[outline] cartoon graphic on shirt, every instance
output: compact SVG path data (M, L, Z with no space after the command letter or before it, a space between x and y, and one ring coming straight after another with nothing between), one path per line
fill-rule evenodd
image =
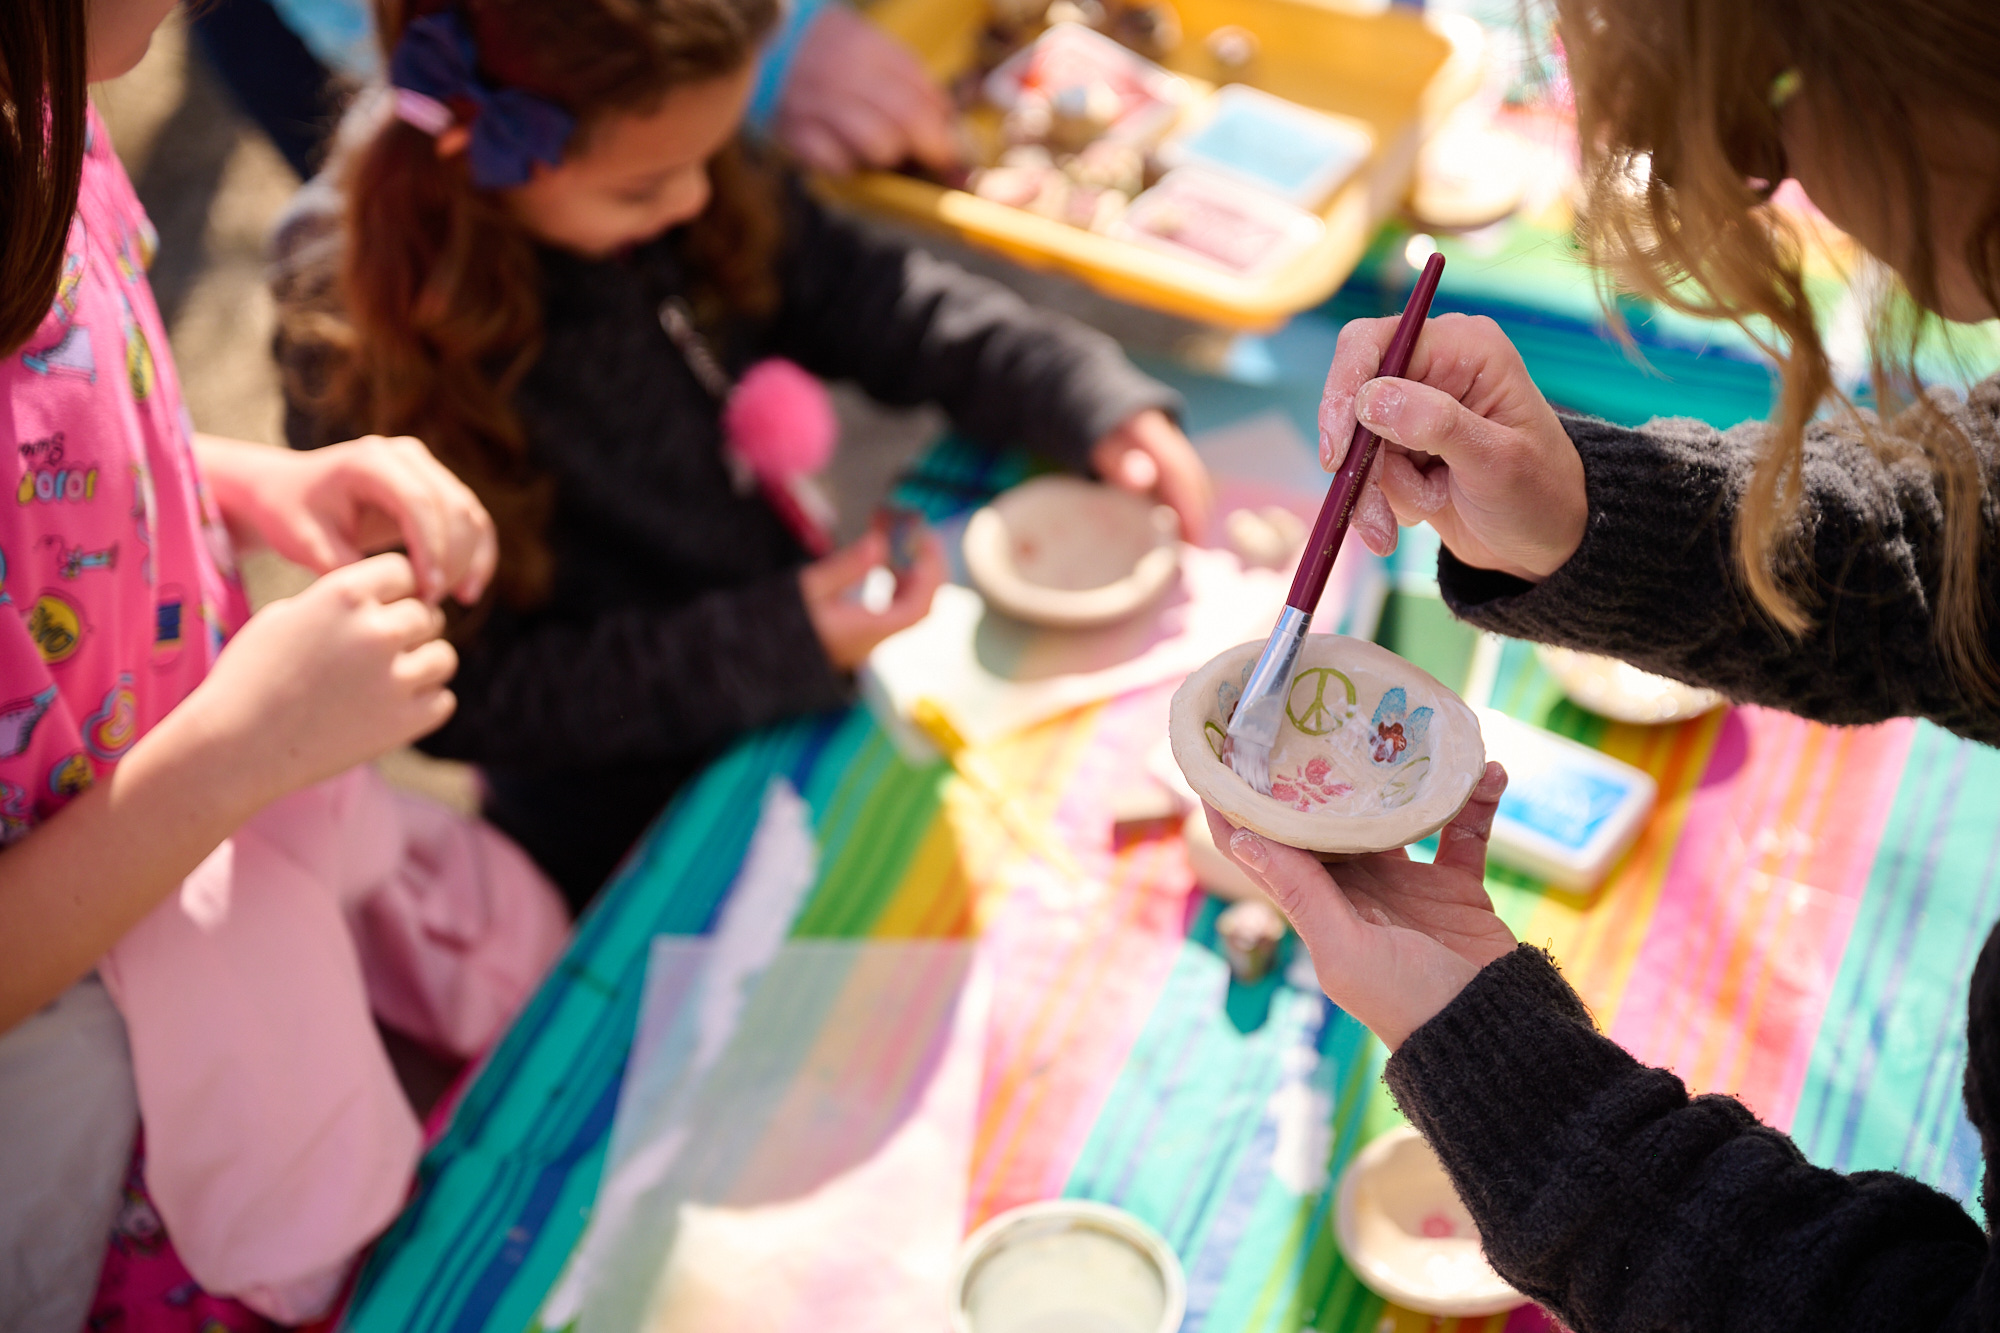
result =
M83 737L86 748L100 761L111 762L120 758L134 743L138 734L137 702L131 673L120 673L117 682L105 695L99 709L83 721Z
M125 343L125 361L134 401L144 401L150 396L158 380L157 368L148 339L129 300L121 292L120 297L121 325Z
M4 551L0 551L0 605L12 604L12 597L5 589L5 582L7 574L7 563Z
M94 785L95 775L88 758L83 751L75 751L59 760L51 767L48 778L48 786L51 794L60 798L68 799L87 791Z
M108 547L96 550L88 550L80 546L72 546L59 534L48 534L41 539L42 544L56 547L57 573L64 579L73 580L86 570L111 570L117 566L118 545L114 543ZM4 569L0 567L0 578L4 578Z
M178 586L168 585L160 589L154 617L155 629L153 660L156 668L165 668L176 659L185 641L185 604L183 591Z
M24 471L16 493L17 502L23 506L33 504L86 503L94 499L98 478L98 469L89 463L72 467L56 468L47 467L31 468Z
M152 553L156 496L151 470L144 457L135 457L130 465L134 481L134 499L131 514L135 524L137 540L142 552L140 566L143 579L149 587L156 581Z
M38 350L23 350L21 357L22 362L30 371L43 376L65 374L95 382L94 354L88 330L82 325L70 324L57 341Z
M128 284L137 284L150 268L158 248L158 236L149 219L141 217L136 226L126 222L120 226L120 238L115 257L119 273Z
M11 782L0 781L0 846L10 845L23 837L32 830L33 822L29 791Z
M0 706L0 758L12 758L26 751L37 726L57 697L57 685L51 684L35 694L10 701Z
M57 340L38 349L23 349L22 364L37 375L67 374L95 382L94 354L88 329L74 322L85 264L82 227L79 221L73 231L72 248L66 253L56 295L49 315L61 323L62 331Z
M30 608L25 619L26 628L45 662L52 665L65 661L74 654L82 639L85 627L81 614L75 604L57 593L45 591Z

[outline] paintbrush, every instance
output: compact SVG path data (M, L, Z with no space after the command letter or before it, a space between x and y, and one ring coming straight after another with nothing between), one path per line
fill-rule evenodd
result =
M1298 653L1324 590L1365 481L1381 445L1381 438L1358 423L1350 447L1335 473L1313 527L1279 619L1249 677L1228 725L1225 753L1235 774L1263 795L1270 793L1270 755L1285 715ZM1434 253L1424 266L1378 369L1378 376L1403 376L1445 265L1442 255Z

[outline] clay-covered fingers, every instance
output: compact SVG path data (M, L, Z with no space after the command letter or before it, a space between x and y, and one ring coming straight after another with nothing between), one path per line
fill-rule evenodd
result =
M1428 319L1420 332L1402 379L1440 392L1477 413L1509 424L1534 404L1546 407L1528 377L1518 352L1496 322L1484 317L1444 314ZM1319 418L1322 467L1330 471L1340 464L1355 432L1357 395L1380 376L1381 361L1399 320L1392 318L1352 320L1341 331L1323 389ZM1396 441L1412 449L1424 449L1420 441L1400 438Z
M1508 774L1498 761L1489 761L1466 804L1441 831L1439 849L1432 863L1437 866L1459 869L1484 878L1488 844L1499 804L1508 784Z
M414 565L423 597L436 601L450 594L467 603L478 600L497 563L497 541L492 520L470 488L438 462L421 442L410 437L374 437L352 443L342 470L356 500L379 509L392 521Z

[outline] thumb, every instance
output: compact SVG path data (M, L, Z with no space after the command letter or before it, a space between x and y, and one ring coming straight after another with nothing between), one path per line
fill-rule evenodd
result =
M1433 454L1452 464L1478 463L1495 445L1498 428L1443 391L1409 380L1385 377L1368 381L1356 394L1355 409L1358 420L1383 438L1412 452Z
M1318 965L1335 964L1353 950L1361 923L1351 904L1323 865L1310 853L1272 842L1247 829L1238 828L1229 838L1228 852L1266 889L1273 902L1291 923Z

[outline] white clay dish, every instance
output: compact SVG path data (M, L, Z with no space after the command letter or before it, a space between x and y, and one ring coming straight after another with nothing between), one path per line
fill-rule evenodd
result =
M1435 1155L1416 1130L1405 1126L1389 1131L1368 1144L1342 1174L1335 1215L1336 1236L1345 1259L1367 1286L1393 1303L1416 1312L1444 1316L1471 1317L1498 1314L1523 1304L1526 1299L1495 1273L1484 1258L1476 1226Z
M1179 567L1178 521L1171 509L1123 490L1069 476L1044 476L1008 490L973 515L963 535L963 554L972 582L992 607L1019 620L1056 628L1084 628L1108 624L1137 614L1173 586Z
M1177 1256L1159 1233L1133 1215L1112 1206L1084 1200L1062 1199L1028 1204L997 1215L962 1242L950 1289L953 1294L953 1333L1049 1333L1053 1330L1090 1330L1094 1333L1172 1333L1182 1325L1186 1303L1185 1275Z
M1462 809L1484 769L1485 753L1477 717L1456 695L1423 670L1373 643L1338 635L1310 635L1305 639L1270 764L1272 794L1261 795L1236 775L1223 757L1228 722L1263 642L1245 643L1226 651L1188 677L1170 702L1169 737L1174 756L1191 788L1231 822L1285 844L1332 856L1350 856L1407 846L1438 830Z
M1574 704L1615 721L1649 725L1673 723L1704 715L1727 702L1720 693L1652 674L1614 658L1538 644L1536 655Z

